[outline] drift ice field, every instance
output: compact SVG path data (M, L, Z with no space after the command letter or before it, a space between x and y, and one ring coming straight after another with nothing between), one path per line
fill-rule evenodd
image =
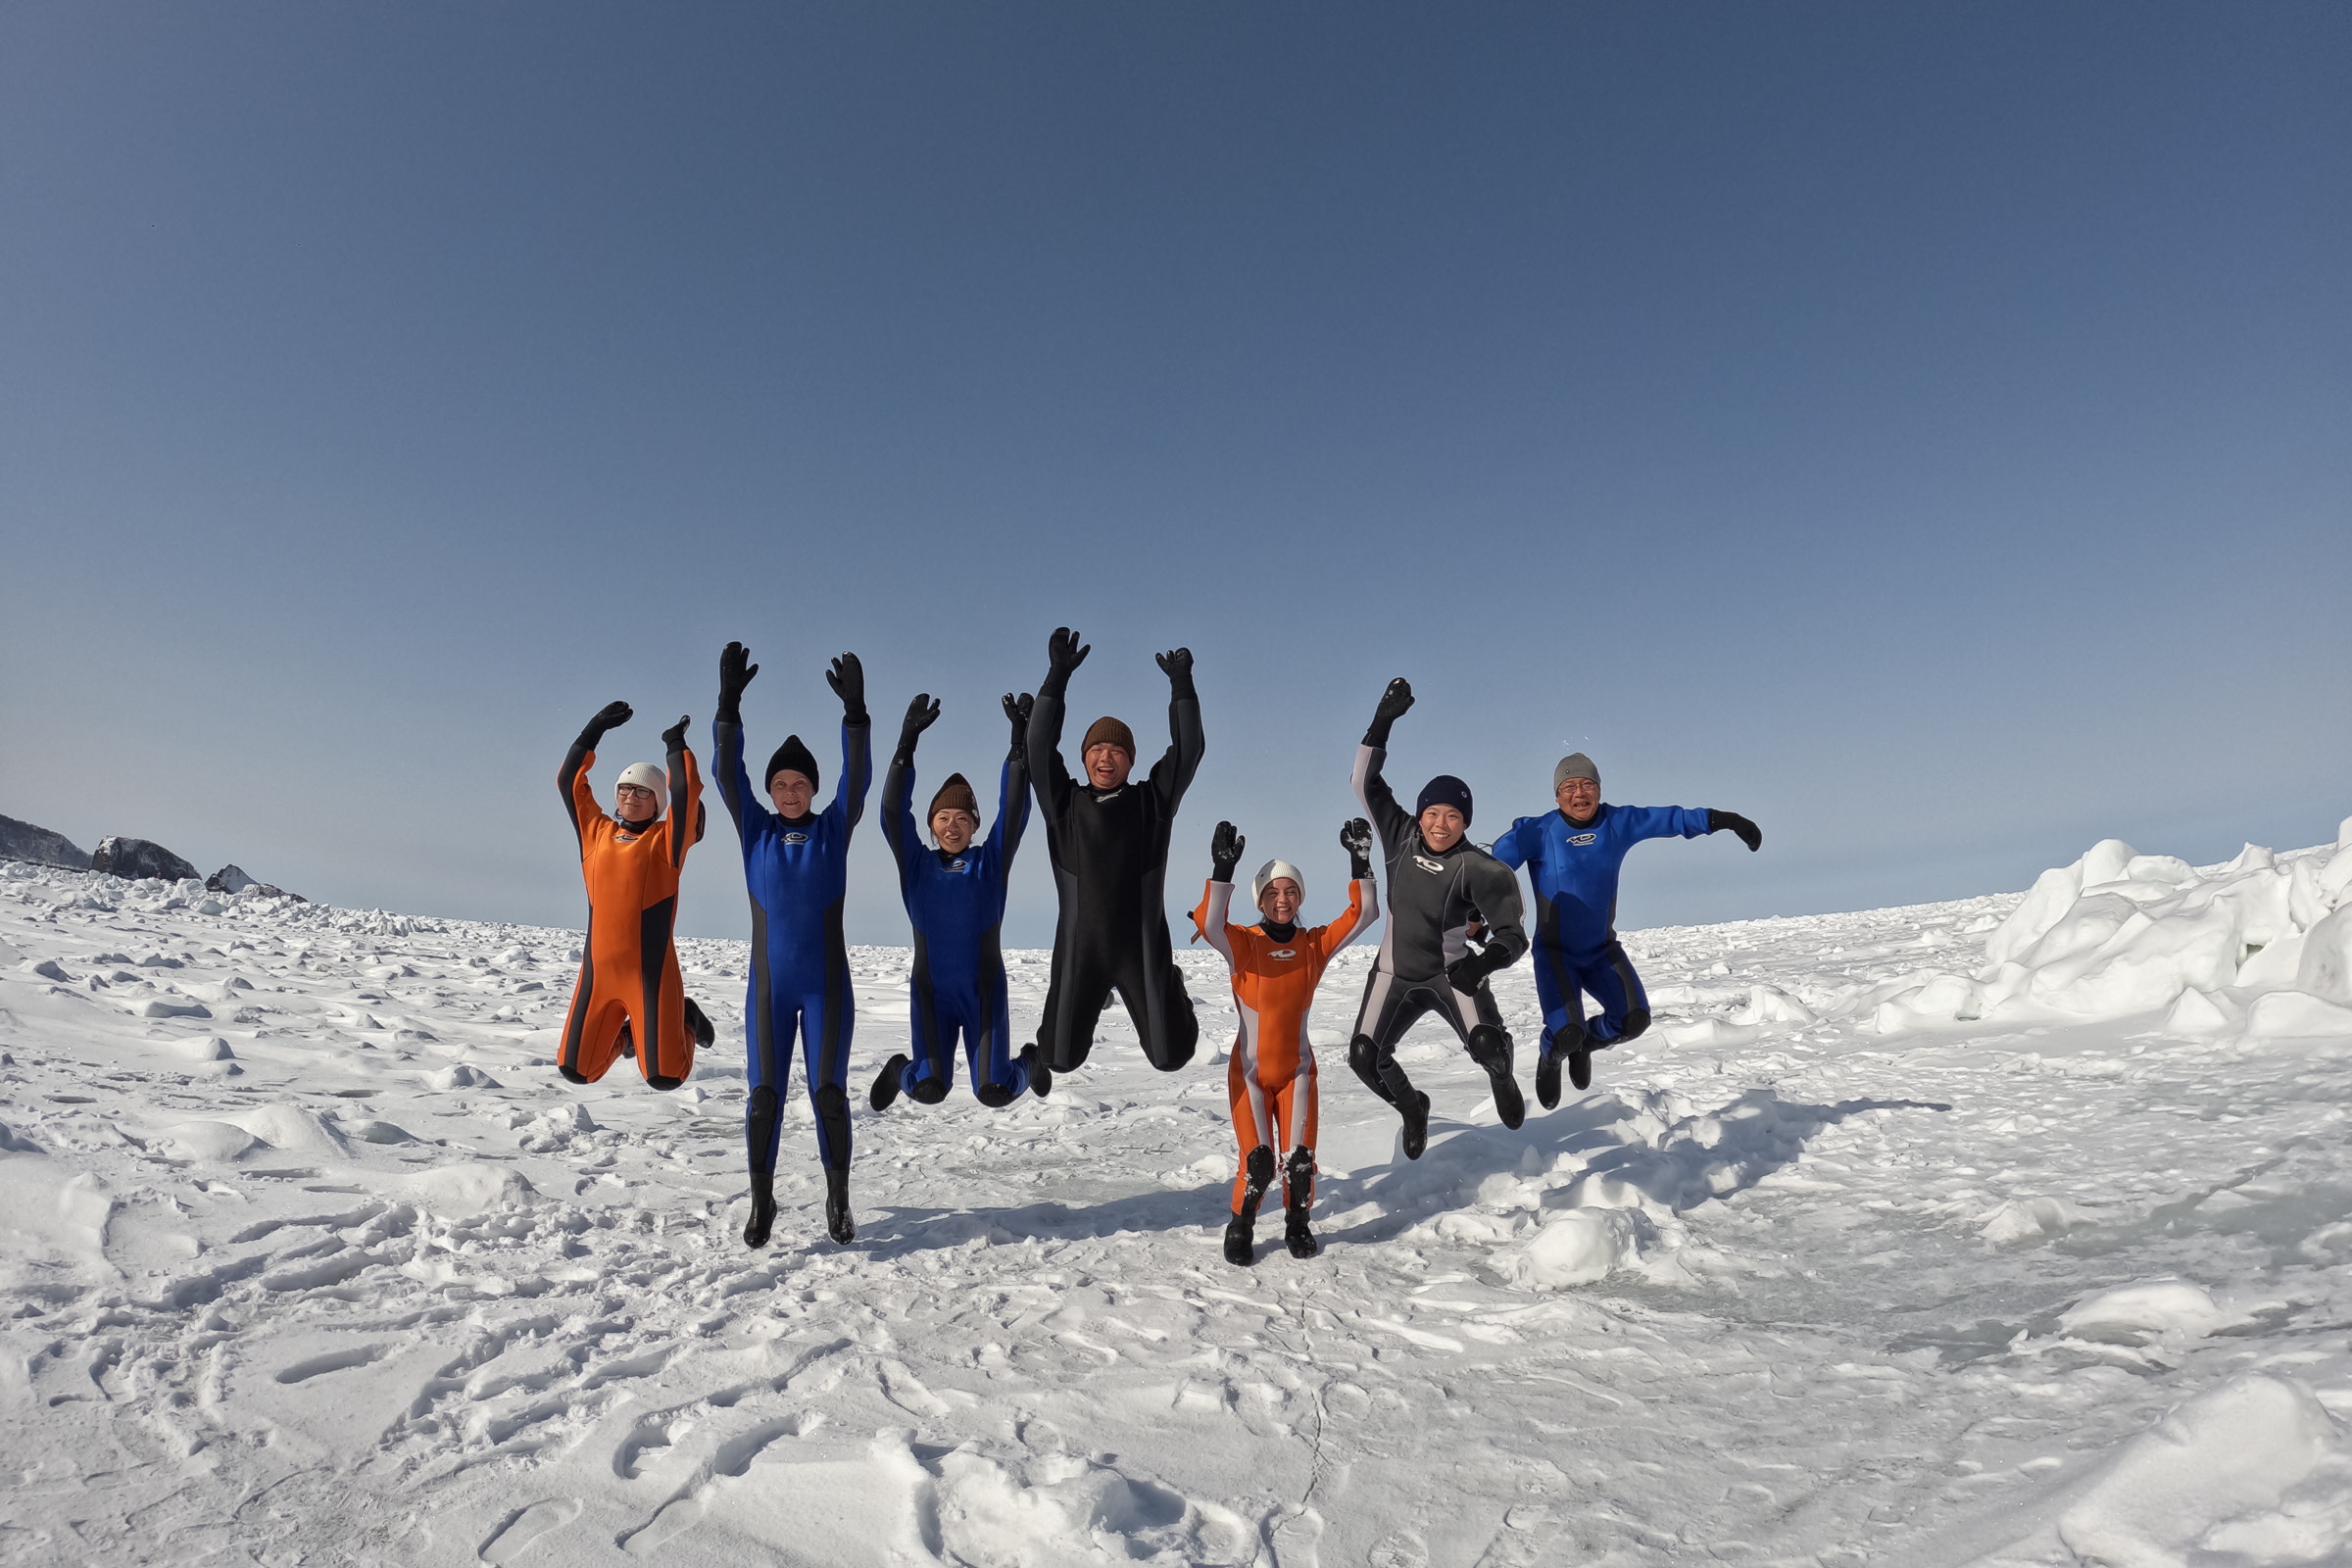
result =
M1343 1048L1369 951L1345 954L1321 993L1323 1256L1228 1266L1218 1253L1234 1155L1221 1064L1152 1073L1114 1008L1090 1068L1001 1113L968 1099L856 1117L856 1246L823 1241L808 1104L795 1073L774 1244L744 1250L742 943L682 942L689 986L721 1031L683 1091L657 1095L628 1069L576 1091L550 1064L577 956L575 933L349 911L8 863L0 866L0 1399L7 1437L0 1559L36 1563L1356 1564L2275 1565L2352 1562L2352 822L2335 845L2200 868L2107 841L2020 897L1632 934L1660 1020L1645 1039L1597 1058L1594 1088L1503 1131L1477 1069L1433 1026L1403 1049L1436 1104L1428 1154L1403 1161L1392 1113L1351 1080ZM858 1084L905 1039L906 952L858 949ZM1191 950L1205 1059L1233 1024L1220 959ZM1529 1079L1538 1013L1524 963L1495 981ZM1047 956L1013 954L1015 1026L1037 1015Z

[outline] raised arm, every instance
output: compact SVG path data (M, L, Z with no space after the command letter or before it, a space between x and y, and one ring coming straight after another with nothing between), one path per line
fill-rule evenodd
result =
M744 760L740 696L760 667L749 662L747 647L739 642L730 642L720 654L719 694L713 720L713 770L718 789L741 837L745 829L747 808L764 811L752 792Z
M1198 931L1232 964L1235 956L1227 929L1235 869L1247 842L1231 822L1220 821L1214 830L1211 842L1212 868L1201 903L1192 914Z
M1025 693L1004 695L1002 705L1012 729L1008 752L1001 772L999 808L988 840L996 858L999 878L1006 878L1025 828L1030 808L1027 757L1027 739L1035 698Z
M1050 823L1057 823L1065 812L1075 786L1058 750L1063 721L1068 677L1091 651L1070 628L1056 628L1049 640L1049 669L1036 694L1031 710L1025 747L1033 788Z
M1399 805L1382 773L1392 723L1413 705L1414 697L1408 681L1398 676L1386 688L1358 750L1351 782L1357 798L1379 835L1385 859L1393 861L1411 838L1412 819Z
M1193 657L1188 649L1180 648L1154 657L1170 682L1171 694L1169 711L1171 746L1152 770L1151 778L1167 810L1173 813L1186 792L1204 755L1204 739L1193 674Z
M679 721L663 733L669 792L668 848L673 870L681 867L687 851L700 837L699 815L702 780L694 756L684 743L691 716L682 715Z
M927 694L918 694L908 706L884 782L881 828L905 881L909 856L921 853L918 825L911 814L914 758L920 734L937 720L941 705Z
M586 725L569 748L559 770L559 788L576 835L583 845L586 820L602 816L588 774L597 748L606 732L629 721L634 711L627 703L616 701L607 705Z
M844 760L841 779L827 814L835 819L845 840L861 818L871 779L871 720L865 706L861 663L854 653L844 653L832 662L826 679L844 705L842 735Z
M1706 808L1691 808L1677 807L1617 807L1612 809L1622 823L1619 830L1628 841L1635 841L1675 836L1692 838L1723 829L1737 830L1734 821L1755 833L1754 825L1730 813L1715 813Z
M1357 818L1342 826L1340 841L1350 857L1349 905L1340 917L1309 935L1325 958L1371 929L1381 916L1376 883L1369 857L1374 837L1367 819Z

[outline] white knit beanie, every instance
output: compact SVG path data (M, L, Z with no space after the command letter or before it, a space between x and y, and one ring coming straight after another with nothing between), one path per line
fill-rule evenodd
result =
M1256 904L1262 897L1269 884L1276 879L1288 878L1298 886L1301 905L1304 900L1304 879L1298 867L1285 860L1271 859L1259 868L1252 880L1252 904Z
M615 786L634 785L652 791L657 798L657 813L660 809L662 798L666 795L667 783L665 771L661 767L647 762L636 762L624 768L619 775Z

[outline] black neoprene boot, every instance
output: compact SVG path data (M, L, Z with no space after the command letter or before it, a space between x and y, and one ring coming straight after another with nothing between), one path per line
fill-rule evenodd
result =
M849 1201L849 1174L847 1170L826 1169L827 1191L825 1200L825 1215L828 1234L835 1243L846 1246L855 1240L856 1232Z
M1019 1057L1027 1072L1030 1091L1041 1100L1051 1094L1054 1076L1052 1068L1047 1064L1035 1044L1031 1043L1022 1048Z
M756 1250L766 1246L777 1209L773 1194L772 1174L754 1172L751 1177L752 1211L742 1235L747 1247Z
M692 1038L700 1049L710 1049L715 1040L714 1027L691 996L684 1000L684 1015Z
M1403 1122L1401 1136L1403 1152L1408 1159L1417 1160L1425 1150L1431 1102L1426 1092L1408 1091L1411 1099L1399 1106Z
M894 1102L901 1092L903 1071L911 1061L905 1053L892 1055L880 1070L873 1082L869 1095L869 1102L873 1111L881 1112Z
M1524 1099L1514 1077L1512 1044L1509 1037L1489 1025L1482 1025L1472 1031L1467 1048L1468 1054L1489 1074L1499 1118L1506 1128L1515 1129L1523 1125L1525 1108Z
M1536 1072L1536 1086L1539 1102L1545 1110L1556 1108L1560 1099L1561 1052L1555 1050L1550 1038L1546 1038L1540 1052Z
M1590 1088L1592 1080L1592 1054L1590 1050L1579 1050L1569 1053L1568 1065L1570 1081L1579 1092Z
M1231 1217L1225 1232L1223 1247L1224 1256L1229 1263L1247 1267L1254 1263L1253 1241L1255 1213L1237 1213Z

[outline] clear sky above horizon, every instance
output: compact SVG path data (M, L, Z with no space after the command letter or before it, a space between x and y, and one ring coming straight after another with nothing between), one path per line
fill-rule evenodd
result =
M744 706L755 760L795 729L839 766L825 658L854 648L867 665L881 769L908 696L941 695L919 791L961 768L992 805L1004 690L1034 688L1055 624L1089 635L1071 717L1113 711L1162 745L1161 647L1195 649L1210 750L1178 828L1171 906L1190 906L1219 816L1308 871L1312 918L1339 889L1351 748L1389 675L1423 694L1391 754L1398 788L1452 770L1478 791L1477 838L1547 807L1552 760L1590 751L1611 800L1740 808L1767 839L1647 846L1628 863L1625 927L1917 902L2015 887L2107 835L2198 860L2328 839L2352 803L2352 10L2339 5L1036 6L32 5L0 15L0 808L79 841L133 833L339 904L576 925L585 906L553 773L580 722L614 696L641 715L605 748L600 789L682 711L707 749L719 646L741 637L763 667ZM747 929L733 836L713 796L711 834L688 868L684 929L733 937ZM853 863L852 941L906 940L872 806ZM1023 849L1007 941L1051 940L1042 831Z

